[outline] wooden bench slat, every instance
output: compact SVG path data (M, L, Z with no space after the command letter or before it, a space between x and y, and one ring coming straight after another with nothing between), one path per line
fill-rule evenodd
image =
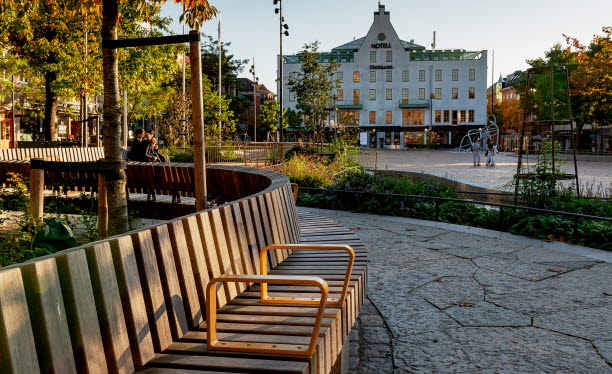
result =
M32 324L39 362L42 372L57 373L76 373L76 369L66 315L55 259L47 258L24 264L21 268L26 293L28 297L28 307Z
M22 278L21 271L18 267L0 269L0 314L0 352L2 359L0 359L0 371L8 373L40 373L32 328L28 308L28 304Z

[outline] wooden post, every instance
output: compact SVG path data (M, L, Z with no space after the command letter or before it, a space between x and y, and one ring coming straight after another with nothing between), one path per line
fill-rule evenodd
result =
M203 93L202 92L202 77L200 41L198 36L198 41L190 42L191 83L192 89L192 104L194 136L193 140L194 154L194 179L196 204L196 211L206 210L207 204L206 173L205 167L204 138ZM189 34L196 34L199 36L199 30L191 30Z
M30 181L30 202L29 211L32 217L36 221L42 220L44 209L44 169L40 168L33 168L31 162ZM38 161L44 161L42 160L37 160ZM39 167L37 163L37 167Z
M97 214L98 232L98 238L102 239L108 236L108 215L107 194L105 178L103 173L98 173L98 210Z

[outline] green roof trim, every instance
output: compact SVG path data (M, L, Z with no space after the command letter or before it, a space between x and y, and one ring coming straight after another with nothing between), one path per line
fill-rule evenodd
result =
M417 49L411 51L410 58L411 61L438 61L461 60L477 60L481 59L483 55L483 51L472 51L474 52L463 50L415 50Z
M354 52L350 50L335 50L331 52L323 52L319 53L317 60L320 63L328 63L335 60L341 63L347 63L354 62ZM297 55L284 55L284 62L287 64L294 64L301 63L301 58L299 54Z

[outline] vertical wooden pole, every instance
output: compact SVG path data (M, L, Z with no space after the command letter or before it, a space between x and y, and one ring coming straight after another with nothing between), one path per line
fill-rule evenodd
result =
M202 79L201 56L200 47L199 30L191 30L190 34L198 34L198 41L190 43L191 84L192 88L192 104L194 137L193 141L194 153L194 178L196 205L196 211L206 210L207 204L206 173L205 167L204 134Z
M105 178L103 173L98 173L98 210L97 214L98 232L98 238L102 239L108 236L108 215L107 194Z
M33 166L31 162L30 181L30 202L29 211L32 217L35 221L39 221L43 217L44 207L44 171L40 165L35 162ZM42 160L31 160L34 161L38 161L42 163Z

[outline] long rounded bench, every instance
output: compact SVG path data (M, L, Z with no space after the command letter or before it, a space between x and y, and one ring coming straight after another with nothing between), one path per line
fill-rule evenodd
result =
M263 170L239 167L220 167L206 170L213 176L214 170L234 181L231 203L171 220L162 224L0 269L0 373L130 373L141 370L148 373L326 373L340 369L346 340L360 310L366 294L366 255L364 246L351 232L331 220L296 211L288 178L283 175Z

